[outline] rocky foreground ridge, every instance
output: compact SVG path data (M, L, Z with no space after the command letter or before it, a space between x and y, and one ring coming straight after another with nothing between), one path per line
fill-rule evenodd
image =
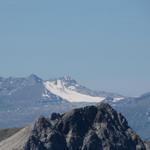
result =
M5 140L0 143L0 149L3 150L63 150L146 150L144 143L138 135L129 127L127 122L125 118L121 114L116 112L111 106L105 103L102 103L96 106L87 106L83 108L75 109L69 112L62 114L53 113L49 118L40 117L35 123L23 129L11 137Z

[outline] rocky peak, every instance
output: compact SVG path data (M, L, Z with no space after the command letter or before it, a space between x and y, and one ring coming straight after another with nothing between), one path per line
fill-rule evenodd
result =
M137 134L135 134L129 126L125 118L121 114L116 112L112 107L104 103L102 103L96 106L88 106L83 108L75 109L69 112L63 114L59 114L53 113L51 117L47 119L43 117L38 120L35 124L30 137L25 146L24 150L63 150L121 150L146 150L144 143Z

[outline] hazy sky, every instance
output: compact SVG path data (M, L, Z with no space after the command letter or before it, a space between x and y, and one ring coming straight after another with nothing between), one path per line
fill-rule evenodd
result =
M23 0L1 0L0 3L0 76L26 76L32 73L36 74L45 79L66 75L70 75L84 85L93 89L102 90L121 93L121 94L134 96L139 95L150 90L150 0L76 0L52 0Z

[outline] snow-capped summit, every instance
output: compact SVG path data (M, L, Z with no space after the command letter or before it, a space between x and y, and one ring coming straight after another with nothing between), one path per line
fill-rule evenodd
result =
M100 102L106 98L102 97L96 97L88 95L82 94L76 91L75 89L76 88L72 86L72 87L67 88L61 80L57 80L56 82L46 81L44 84L47 90L52 93L70 102Z
M65 76L63 77L51 80L45 81L44 84L45 88L50 92L70 102L100 102L106 100L106 98L110 97L110 93L106 94L106 96L103 94L102 96L99 92L93 91L77 83L78 82L69 76ZM117 95L116 95L112 97L111 97L114 101L115 102L120 100L124 98Z

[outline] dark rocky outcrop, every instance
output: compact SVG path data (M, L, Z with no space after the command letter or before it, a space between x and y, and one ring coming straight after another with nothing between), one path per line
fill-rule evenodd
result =
M53 113L50 118L46 118L42 117L36 122L34 126L31 134L28 140L25 145L24 150L146 150L144 143L137 134L135 134L129 126L125 118L119 113L118 113L111 107L108 104L102 103L96 106L88 106L83 108L75 109L69 112L63 114L59 114Z

